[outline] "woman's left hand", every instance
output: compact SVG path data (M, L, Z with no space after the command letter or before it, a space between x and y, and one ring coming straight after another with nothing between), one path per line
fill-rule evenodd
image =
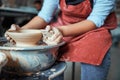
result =
M9 41L15 44L15 42L7 33L7 32L11 32L18 31L21 29L18 25L14 24L12 24L10 28L10 29L7 30L4 35L8 41Z

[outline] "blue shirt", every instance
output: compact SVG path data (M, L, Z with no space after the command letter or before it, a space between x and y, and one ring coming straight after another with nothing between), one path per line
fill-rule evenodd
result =
M93 22L94 22L97 27L101 27L103 25L106 18L114 9L115 7L115 0L93 0L93 7L92 11L88 17L87 20L89 20ZM44 0L43 6L41 10L38 14L38 16L39 16L44 19L47 23L49 23L53 17L54 14L57 9L59 4L59 0Z

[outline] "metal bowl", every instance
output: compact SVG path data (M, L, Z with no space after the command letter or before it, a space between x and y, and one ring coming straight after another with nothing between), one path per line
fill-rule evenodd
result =
M46 69L53 65L56 60L58 52L59 47L65 44L65 42L62 42L57 45L46 45L42 43L41 42L39 46L31 47L16 47L13 45L7 42L5 39L1 38L0 39L0 52L4 53L7 57L8 59L8 61L6 65L3 69L6 71L14 73L22 74L33 73L41 71Z

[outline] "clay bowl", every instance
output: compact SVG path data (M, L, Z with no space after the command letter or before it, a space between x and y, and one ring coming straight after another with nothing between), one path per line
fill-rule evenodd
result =
M12 31L8 31L5 33L9 35L7 36L9 36L15 41L17 48L18 46L21 47L28 47L37 46L39 41L42 39L42 32L41 34L40 30L26 29L26 30Z

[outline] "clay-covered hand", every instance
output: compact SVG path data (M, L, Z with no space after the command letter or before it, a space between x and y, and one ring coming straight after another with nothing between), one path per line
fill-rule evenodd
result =
M44 42L49 45L55 45L61 42L63 37L62 33L60 32L58 28L54 27L47 26L45 29L46 30L42 32L43 36L43 42Z
M0 73L3 66L4 67L8 60L5 54L1 52L0 53Z
M7 40L14 43L14 41L7 33L7 31L12 32L12 31L16 31L20 30L20 27L18 25L14 24L12 24L10 28L11 29L9 29L5 32L5 36Z

